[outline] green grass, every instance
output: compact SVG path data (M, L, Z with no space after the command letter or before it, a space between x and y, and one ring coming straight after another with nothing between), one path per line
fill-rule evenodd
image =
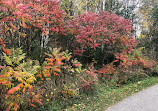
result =
M42 106L37 107L34 109L29 109L32 111L36 110L37 111L103 111L109 107L128 97L129 96L149 87L158 83L158 77L149 77L143 80L131 83L131 82L120 87L115 85L111 82L111 84L109 81L108 85L103 84L99 83L97 84L93 93L86 93L88 94L83 93L77 98L63 98L55 99L48 104L44 103L44 105Z
M55 99L49 103L45 103L43 104L45 105L34 108L30 108L29 110L34 111L34 110L39 111L63 111L64 108L65 110L66 111L103 111L110 106L111 106L133 94L138 92L148 87L158 83L158 77L149 77L143 80L132 83L130 81L129 83L122 86L120 87L113 84L115 83L110 82L109 81L107 85L99 83L97 84L93 93L86 93L88 94L83 93L77 98L63 98ZM24 111L23 107L20 111Z
M150 77L143 80L139 81L138 81L134 83L130 83L121 87L113 87L111 88L110 86L108 87L102 84L98 84L94 93L95 94L88 94L90 95L82 94L82 97L79 99L75 99L77 100L73 102L77 102L71 107L67 108L67 111L103 111L110 106L115 104L120 101L126 98L131 95L136 93L150 86L154 85L158 83L158 77Z

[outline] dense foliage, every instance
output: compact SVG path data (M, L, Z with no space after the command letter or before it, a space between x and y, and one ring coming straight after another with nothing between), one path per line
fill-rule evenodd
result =
M1 47L0 82L0 110L6 109L6 111L13 110L15 111L20 110L38 110L38 106L42 105L46 109L53 104L54 101L60 100L65 102L65 106L61 107L63 109L72 104L68 104L73 99L79 98L82 93L90 94L94 93L96 84L101 82L106 83L113 80L112 84L118 86L127 82L147 76L153 73L157 73L156 61L152 60L148 57L146 57L141 53L142 48L136 48L138 42L133 35L134 30L129 19L125 19L111 12L106 11L98 13L92 12L82 14L70 17L66 15L57 0L0 0L0 43Z
M136 46L137 42L132 36L132 30L133 32L132 23L130 23L129 19L126 19L122 18L115 14L111 13L104 11L106 12L100 12L99 14L95 13L86 13L82 15L76 16L75 16L73 20L69 22L69 25L70 31L75 37L75 42L77 42L73 44L76 44L74 51L73 49L75 55L81 55L84 51L89 50L89 54L94 55L95 55L95 52L91 52L97 48L101 48L102 52L106 52L107 53L109 51L113 52L114 54L121 53L126 53L132 49Z

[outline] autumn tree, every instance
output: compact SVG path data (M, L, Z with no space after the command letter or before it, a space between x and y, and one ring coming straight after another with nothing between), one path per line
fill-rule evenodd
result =
M143 5L140 8L140 17L141 19L139 23L141 25L141 29L140 40L141 41L140 44L142 46L146 49L145 52L147 54L152 57L156 59L157 55L157 11L158 13L157 5L157 1L151 1L150 0L142 2Z
M102 64L109 58L106 56L114 57L108 62L112 62L115 58L117 56L114 56L115 54L128 53L131 49L135 47L136 43L136 41L132 36L133 27L132 29L132 23L127 19L122 18L115 14L106 11L98 14L96 13L86 13L82 15L75 16L73 20L70 20L69 25L70 31L74 36L74 42L71 49L73 49L73 53L74 55L78 55L82 57L86 56L85 57L83 60L87 63L90 58L92 62L92 58L98 59L101 64ZM85 60L84 59L87 59L87 61Z
M64 26L64 13L62 9L61 9L59 5L59 1L53 0L25 0L1 0L0 3L0 8L1 12L0 17L1 21L0 23L1 31L0 35L2 39L9 43L8 45L10 48L13 47L22 47L27 53L27 55L31 57L31 56L36 54L39 58L42 55L43 51L43 49L47 47L49 39L47 38L54 38L54 34L64 34L65 31ZM36 51L35 49L38 48L39 46L39 50Z

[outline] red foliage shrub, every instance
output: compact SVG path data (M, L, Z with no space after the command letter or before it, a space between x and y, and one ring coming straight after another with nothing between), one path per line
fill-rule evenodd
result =
M19 26L25 29L29 29L32 27L34 27L41 30L44 35L48 34L50 30L52 33L52 34L60 32L64 34L65 31L64 26L63 20L64 18L64 11L60 8L59 3L59 1L55 0L1 0L0 3L0 10L4 11L3 12L3 16L1 16L1 20L2 34L3 34L7 31L6 29L6 25L14 30L19 30ZM23 32L18 33L25 37L26 33L22 34ZM49 24L49 26L46 25Z
M123 52L127 52L136 46L137 42L132 36L133 26L132 28L132 23L127 19L122 18L115 14L111 13L105 11L98 14L96 13L86 13L82 15L75 16L74 19L69 21L69 25L70 31L75 37L75 41L78 45L77 47L76 45L76 50L74 50L74 54L81 55L86 48L90 48L94 49L99 48L103 45L106 44L115 48L114 50L120 53Z

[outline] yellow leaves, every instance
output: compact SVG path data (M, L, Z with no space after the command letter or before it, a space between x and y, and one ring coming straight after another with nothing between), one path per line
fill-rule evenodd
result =
M3 56L5 60L8 65L14 66L12 63L11 59L4 53L3 52Z
M27 34L19 32L19 35L25 38Z
M22 78L18 78L19 83L20 82L23 82Z
M16 110L20 108L18 104L16 103L14 103L14 105L13 110L16 111L18 111Z
M140 37L141 38L146 38L146 35L141 34Z
M80 70L77 68L74 69L79 73L80 73Z
M25 88L27 88L31 86L30 84L25 83L24 89Z
M11 81L8 80L8 79L12 73L13 72L7 72L1 75L0 76L0 84L8 86L8 85L11 86Z
M49 62L53 62L55 60L52 58L45 58L45 60Z
M0 81L1 79L1 78L8 77L11 75L8 73L6 74L0 75Z
M137 51L141 51L146 47L139 47L141 48L137 48Z
M33 82L37 79L33 76L29 77L26 81L28 84L35 83Z
M51 80L51 78L46 78L46 80Z
M57 49L59 48L54 48L52 52L53 55L55 56L62 55L62 53L59 53L61 49L62 48Z

